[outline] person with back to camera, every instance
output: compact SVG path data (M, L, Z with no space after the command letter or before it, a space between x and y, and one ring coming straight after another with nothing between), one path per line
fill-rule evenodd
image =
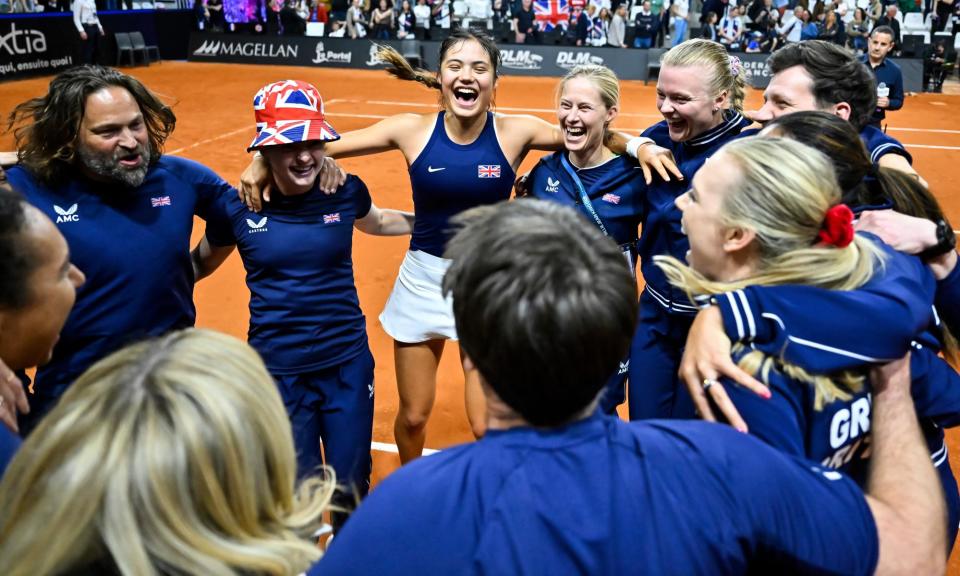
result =
M234 193L221 199L221 208L231 226L208 226L205 237L193 254L201 278L212 273L236 247L244 264L250 295L249 343L261 354L279 389L292 424L300 476L310 475L325 461L348 489L334 497L339 511L333 515L334 529L339 529L357 499L366 495L370 481L370 455L374 410L374 360L368 345L365 319L359 304L353 272L352 250L353 228L375 235L410 234L414 214L376 207L365 184L353 174L330 196L319 189L326 145L340 137L324 117L322 97L317 89L308 83L289 80L266 84L253 99L257 130L248 151L260 151L271 167L272 185L276 192L260 214L252 213Z
M426 424L434 403L438 365L446 340L457 339L450 303L441 293L440 280L449 263L441 256L449 234L449 219L466 208L508 200L512 189L515 171L529 150L559 150L565 140L560 128L533 116L494 113L491 108L499 73L500 53L493 41L484 34L457 29L441 44L438 74L414 68L394 49L382 46L378 55L388 64L388 71L401 79L415 81L440 91L442 111L438 113L395 115L368 127L341 135L341 139L326 146L327 156L340 158L400 149L409 167L416 217L410 248L380 319L385 331L393 338L400 403L394 429L401 461L406 462L420 456L425 443ZM645 175L652 167L662 174L674 166L646 139L631 139L619 133L611 135L611 147L634 157L641 155ZM258 208L268 173L262 160L255 160L242 177L242 193L249 206ZM476 381L465 381L465 408L475 437L482 436L484 429L483 396Z
M443 288L451 294L467 369L478 372L488 404L489 433L478 442L451 448L409 464L388 477L359 508L310 575L647 573L654 574L832 573L847 574L942 573L945 567L942 500L933 468L924 449L909 393L909 371L904 359L873 372L874 406L872 478L867 495L843 474L782 453L730 428L702 422L624 422L594 410L609 374L629 347L636 317L636 284L615 244L571 208L532 199L476 208L458 217L464 227L451 241L445 254L452 260Z
M58 574L116 574L126 576L153 576L174 574L295 576L321 557L312 535L319 526L334 489L333 478L309 478L296 485L296 462L289 424L274 383L256 352L235 338L207 330L186 329L124 348L91 367L68 391L19 452L0 484L0 572L8 576L52 576Z
M838 291L855 291L884 275L901 274L922 277L925 289L909 296L929 308L933 304L934 282L931 274L918 259L902 255L864 235L854 235L851 209L841 202L841 191L828 159L800 142L778 138L756 138L730 143L710 159L697 174L688 193L677 200L691 244L686 263L672 257L658 257L657 263L675 285L695 297L718 296L752 286L803 285ZM750 432L776 448L843 471L864 487L870 450L870 386L863 380L868 362L844 371L825 369L836 350L813 349L801 363L787 360L781 350L794 344L788 341L782 348L736 346L731 357L747 373L764 382L773 395L765 400L738 386L726 386L726 394ZM916 335L924 345L911 351L912 394L931 458L936 464L951 518L946 525L951 546L960 520L960 494L945 457L944 435L939 426L960 424L960 377L936 355L939 344L928 327ZM788 309L777 317L784 325L791 325L797 312ZM796 297L795 307L808 314L817 307ZM850 317L848 332L859 332L865 324ZM702 385L709 389L729 382L708 380Z
M0 427L0 478L21 443L17 433L17 411L29 411L26 395L11 370L20 370L44 364L50 359L55 344L76 298L76 291L84 282L84 275L70 261L70 254L64 238L48 218L7 185L0 184L0 302L0 362L5 381L0 394L0 411L4 420ZM5 180L0 168L0 183Z

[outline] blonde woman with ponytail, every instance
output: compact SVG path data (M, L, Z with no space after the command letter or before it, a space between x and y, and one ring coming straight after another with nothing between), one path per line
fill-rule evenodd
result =
M667 255L655 261L673 285L692 300L708 297L740 299L748 286L800 286L837 291L862 290L875 278L911 259L863 235L853 233L853 213L841 201L841 192L830 161L817 151L791 139L753 138L730 143L705 163L694 179L689 191L676 201L683 213L682 224L691 241L686 263ZM871 405L870 386L864 375L869 366L863 358L859 369L823 372L817 356L827 357L836 350L812 349L801 364L787 359L787 349L806 346L805 341L785 339L775 353L737 343L730 356L741 369L763 383L771 393L764 398L728 380L704 379L702 387L711 397L735 404L738 414L737 427L786 452L844 471L865 487L867 464L870 453ZM937 412L936 402L945 396L940 383L923 381L914 377L912 393L929 444L936 429L924 413ZM954 505L958 500L956 484L947 464L939 470L955 535ZM804 307L809 302L800 296L793 301L794 313L817 317L824 330L833 330L834 319L828 312ZM759 330L757 322L791 323L790 315L738 316L745 330ZM912 262L905 263L913 274L923 273ZM888 311L878 308L873 313L880 316Z
M688 415L678 403L680 386L677 375L683 344L696 310L679 291L674 289L653 262L655 256L667 254L682 259L688 248L687 238L680 230L680 212L674 204L675 199L686 191L688 182L707 159L726 143L737 138L751 122L741 115L745 86L744 68L739 59L729 54L721 44L700 38L681 43L664 54L657 84L657 106L665 120L645 130L642 135L651 138L659 151L671 153L682 175L683 179L657 179L648 188L638 252L646 288L640 298L640 322L631 349L629 364L629 410L631 420L653 418L682 417Z
M462 29L454 31L441 45L437 73L414 68L392 48L381 46L379 56L388 66L387 71L398 78L418 82L440 92L440 112L424 114L398 114L363 129L343 134L339 141L327 143L326 154L334 159L400 150L409 168L416 218L411 244L393 291L380 318L383 328L395 340L394 353L400 405L393 429L402 463L420 456L425 445L426 427L436 395L436 374L446 340L457 339L450 302L441 295L440 282L449 262L442 257L451 229L449 218L471 207L507 200L511 193L515 172L529 150L560 150L565 142L560 129L534 116L493 113L494 94L499 80L500 52L492 40L484 34ZM645 172L652 167L664 175L674 165L654 147L641 145L645 140L617 136L611 146L643 158ZM255 159L242 178L241 194L252 209L259 209L262 189L269 178L264 161ZM465 409L475 437L485 432L485 408L479 383L470 378L465 385Z
M312 538L333 493L333 479L308 479L295 488L296 463L290 425L279 394L259 356L249 346L231 337L205 330L189 329L125 348L99 362L80 377L26 441L0 484L0 573L9 576L42 576L58 574L120 574L126 576L157 576L163 574L202 574L208 576L260 575L291 576L302 573L319 559L320 552Z

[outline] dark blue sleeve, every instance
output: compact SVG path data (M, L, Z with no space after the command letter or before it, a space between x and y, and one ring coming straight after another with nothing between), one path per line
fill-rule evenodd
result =
M911 355L911 390L918 417L931 419L941 427L948 428L960 425L960 375L942 358L933 350L927 347L915 347Z
M355 219L359 220L367 216L372 205L372 199L366 185L359 177L352 175L348 175L348 180L343 186L349 185L353 187L352 193L355 204Z
M16 435L5 427L4 425L0 424L0 478L1 480L6 469L21 445L21 439Z
M932 324L935 283L929 270L916 258L892 252L883 271L861 288L853 291L836 291L803 286L753 286L718 296L714 299L722 314L725 331L732 341L752 342L755 348L773 355L782 355L787 362L815 368L820 373L861 367L866 363L886 362L904 356L916 336Z
M843 474L782 453L739 433L722 431L726 463L721 476L735 501L735 522L744 523L741 529L749 531L754 550L751 573L781 573L785 570L793 573L832 574L872 574L877 565L879 548L877 528L865 497L859 487Z
M798 457L804 457L806 453L804 442L806 434L805 412L801 403L790 384L782 375L776 374L771 370L771 377L768 384L771 389L772 394L770 399L765 399L728 379L722 379L722 383L728 395L748 427L750 435L758 438L767 444L785 453Z
M947 276L937 282L935 299L934 303L941 322L947 326L955 334L960 334L960 264L958 264Z

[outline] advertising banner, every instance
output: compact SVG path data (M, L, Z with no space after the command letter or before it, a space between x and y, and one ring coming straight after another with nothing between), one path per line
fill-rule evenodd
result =
M78 35L73 26L72 18L53 18L0 19L0 80L26 76L50 74L71 66L77 61L79 45Z

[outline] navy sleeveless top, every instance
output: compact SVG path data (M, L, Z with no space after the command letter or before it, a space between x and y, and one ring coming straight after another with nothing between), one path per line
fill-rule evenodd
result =
M493 113L488 112L484 128L474 142L464 145L450 141L444 126L444 112L440 111L428 144L409 168L416 217L410 247L441 258L447 241L453 235L449 221L454 215L476 206L495 203L509 198L514 180L514 171L501 149L496 136Z

